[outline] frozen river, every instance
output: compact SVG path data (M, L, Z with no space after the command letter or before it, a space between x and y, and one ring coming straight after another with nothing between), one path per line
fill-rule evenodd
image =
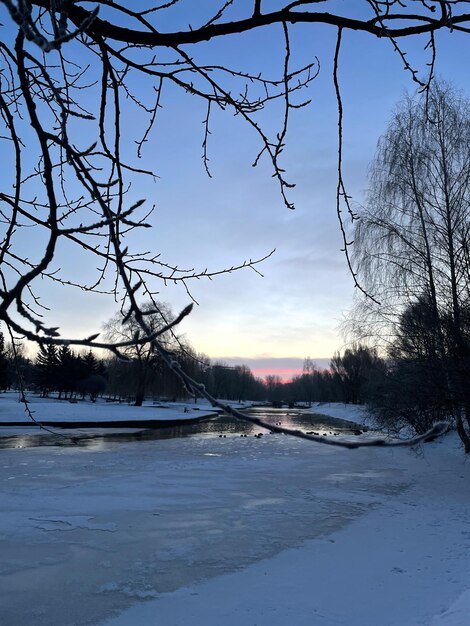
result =
M0 422L0 449L7 448L46 446L58 446L105 447L119 442L144 441L191 437L224 437L232 435L249 436L270 434L268 430L246 421L240 420L225 414L209 417L193 423L177 424L155 428L88 428L84 427L78 428L60 428L56 426L50 426L50 431L42 431L30 424L19 427L2 427ZM248 409L247 412L272 424L281 424L285 427L328 436L353 435L359 427L354 423L322 414L300 409L276 409L261 407ZM115 407L117 414L121 407ZM90 406L84 406L85 411Z
M325 537L387 500L388 496L406 490L409 483L391 453L383 451L342 451L279 435L267 435L260 439L227 434L226 439L214 436L117 443L103 438L91 439L86 446L44 447L0 450L1 515L0 520L0 623L4 626L73 626L96 624L143 600L158 598L170 591L231 572L314 538Z
M228 415L223 414L216 417L204 418L200 421L189 424L178 424L156 428L86 428L64 429L54 426L50 427L52 432L43 431L30 425L23 427L0 427L0 448L30 448L38 446L59 446L104 447L121 442L154 441L160 439L176 439L188 437L214 437L268 435L268 430ZM251 414L271 424L282 424L285 428L296 429L328 436L353 435L358 429L357 424L304 409L272 409L264 407L247 410Z

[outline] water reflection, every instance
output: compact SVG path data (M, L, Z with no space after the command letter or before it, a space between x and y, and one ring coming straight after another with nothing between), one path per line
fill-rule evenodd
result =
M19 434L9 435L6 428L0 436L0 448L24 448L42 446L79 446L97 450L106 448L108 444L119 442L146 441L190 437L254 436L258 434L267 434L268 430L225 414L192 424L139 430L95 429L66 429L54 428L55 434L41 432L34 434L29 427L28 434ZM258 417L271 424L279 424L284 427L327 436L348 435L354 434L359 427L353 423L323 415L309 413L299 409L274 409L261 407L250 409L247 413Z

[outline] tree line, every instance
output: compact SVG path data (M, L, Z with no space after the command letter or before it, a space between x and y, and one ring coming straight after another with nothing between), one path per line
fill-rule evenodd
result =
M128 360L111 357L102 358L91 350L79 352L67 346L58 347L52 343L43 344L34 359L26 358L22 344L17 343L14 348L6 343L0 331L0 389L18 389L22 386L43 396L64 399L88 399L95 402L100 395L119 401L126 401L140 406L146 398L172 400L187 399L191 396L179 379L167 369L157 356L148 354L138 346L128 346ZM212 362L205 354L196 354L188 344L176 337L166 342L173 343L173 355L187 371L213 395L224 400L269 402L275 405L322 402L364 403L370 399L374 381L383 367L383 362L372 349L362 346L356 346L345 351L343 355L335 354L328 369L320 371L308 357L304 362L304 372L286 383L277 375L268 375L263 379L255 376L247 365L232 366L220 361Z
M421 301L408 307L402 314L398 333L384 356L379 356L377 349L358 343L334 355L327 369L319 369L309 357L305 359L302 373L285 382L278 375L268 375L263 379L256 377L247 365L230 366L222 362L212 362L205 354L198 354L179 338L174 338L173 357L215 397L222 400L268 402L275 406L311 406L316 403L338 402L367 405L381 423L389 427L411 426L417 434L423 434L435 421L451 417L446 381L441 378L442 370L436 360L436 335L428 303ZM0 390L25 388L44 397L97 401L98 396L141 406L145 399L174 401L193 398L188 390L156 356L144 358L139 345L133 355L130 346L128 361L113 357L102 358L90 350L80 353L67 346L58 347L51 343L42 346L34 359L26 358L22 344L6 344L0 331Z
M185 399L192 397L181 382L157 357L143 358L134 355L125 360L114 357L101 358L91 350L79 352L67 346L58 347L51 343L43 344L34 359L26 358L23 346L17 343L14 351L11 344L5 344L4 335L0 331L0 390L24 388L46 397L62 399L88 399L94 402L98 397L103 396L119 401L128 401L140 407L146 398L173 400ZM197 355L188 345L181 345L172 355L197 380L204 385L218 398L242 402L246 400L267 400L265 382L256 377L246 365L231 367L224 363L217 362L212 364L206 355Z

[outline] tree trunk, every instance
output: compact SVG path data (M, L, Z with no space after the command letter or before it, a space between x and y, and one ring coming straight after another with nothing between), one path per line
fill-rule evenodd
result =
M466 454L470 452L470 438L467 433L464 426L460 413L457 413L456 424L458 433L461 440L464 445L464 450ZM465 410L467 421L470 416L470 405Z

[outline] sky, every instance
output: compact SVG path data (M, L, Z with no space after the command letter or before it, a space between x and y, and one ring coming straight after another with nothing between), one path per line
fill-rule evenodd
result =
M146 145L142 161L159 173L156 181L144 180L134 193L157 206L151 220L153 229L139 235L138 247L154 250L168 263L199 269L217 270L276 252L258 267L264 278L248 268L215 278L193 281L189 286L197 305L180 329L196 350L220 361L249 364L256 374L278 373L286 378L301 370L304 358L309 356L323 367L334 352L345 346L339 327L352 305L354 287L345 262L335 206L337 175L337 110L332 78L332 67L336 30L328 26L296 25L291 27L291 67L301 66L319 57L321 72L299 99L312 99L309 106L292 112L282 162L288 180L296 185L290 196L296 207L293 212L284 206L269 163L262 161L256 169L251 165L260 147L252 130L231 112L214 112L208 146L212 178L207 177L201 158L205 109L196 99L171 88L163 92L158 122ZM414 92L414 84L388 41L353 32L344 32L339 74L344 106L344 174L348 192L359 207L365 200L368 165L373 158L378 137L385 131L393 110L406 91ZM278 26L185 48L199 63L225 63L239 70L262 71L264 76L282 76L282 30ZM41 292L51 308L51 324L61 326L63 336L84 336L100 330L103 323L113 315L118 307L109 296L88 296L70 289L58 296L54 289L44 285ZM468 37L456 32L437 35L436 73L468 93ZM161 23L161 30L173 30L194 22L209 4L184 2ZM158 285L158 298L177 312L190 301L182 286ZM411 63L424 72L428 58L423 48L427 40L416 38L405 43ZM257 118L270 133L281 128L280 106L272 105ZM73 277L82 278L90 269L64 249L60 267L68 267ZM359 17L364 2L333 2L342 11ZM251 3L241 0L234 3L233 16ZM145 98L148 88L144 80L134 86ZM124 126L130 134L139 120L129 119ZM270 8L282 3L272 0Z

